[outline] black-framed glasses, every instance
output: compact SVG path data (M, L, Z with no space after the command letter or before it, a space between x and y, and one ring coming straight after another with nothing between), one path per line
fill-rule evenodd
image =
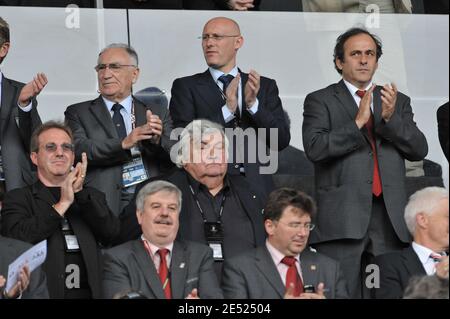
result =
M46 151L50 153L53 153L57 151L58 147L58 145L54 143L48 143L43 146ZM75 145L70 143L64 143L59 146L62 148L63 152L74 152L75 148Z
M108 64L99 64L94 67L94 68L97 72L104 71L108 68L112 71L119 71L125 67L132 67L137 68L137 66L135 65L128 65L117 63L112 63Z
M203 41L208 41L206 40L211 39L215 41L219 41L225 39L223 38L239 37L242 35L230 35L212 34L204 34L197 38L200 39Z

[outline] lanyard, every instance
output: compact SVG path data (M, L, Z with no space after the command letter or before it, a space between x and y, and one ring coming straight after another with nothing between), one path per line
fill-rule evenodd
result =
M136 125L135 123L136 123L135 109L135 105L133 100L132 103L132 105L130 117L131 118L131 122L132 130L135 129Z
M149 245L147 241L148 240L142 239L142 241L146 250L153 262L154 264L154 259L155 257L153 253L152 253ZM166 259L166 263L168 267L168 274L163 284L163 290L164 290L168 283L171 273L170 268ZM160 257L160 266L162 261ZM156 264L155 267L156 269Z
M197 195L196 195L190 182L189 181L189 185L190 189L195 201L201 215L203 219L204 223L208 222L207 221L206 217L203 210L201 206ZM225 202L226 198L226 196L223 192L221 204L219 212L218 221L217 221L220 225L222 222L222 218L224 207Z

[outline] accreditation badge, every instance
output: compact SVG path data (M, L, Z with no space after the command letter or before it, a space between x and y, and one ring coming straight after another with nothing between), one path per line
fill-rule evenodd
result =
M122 172L123 186L126 187L132 186L140 183L148 179L148 175L142 159L142 155L134 158L129 162L123 165Z

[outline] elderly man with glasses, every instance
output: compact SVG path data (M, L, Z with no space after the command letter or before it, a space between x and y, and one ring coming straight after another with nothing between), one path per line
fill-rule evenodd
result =
M47 239L47 257L43 267L46 274L49 294L50 298L66 299L100 298L101 270L101 252L98 242L107 246L117 235L120 228L118 220L108 208L104 194L95 189L83 186L87 167L86 153L82 155L82 162L73 167L75 157L71 130L66 126L56 122L47 122L37 129L31 137L31 160L36 167L39 181L32 185L10 191L5 196L2 212L2 235L35 244Z
M132 86L137 81L140 71L138 65L138 57L136 51L131 47L125 44L111 44L101 51L95 68L97 75L100 96L92 101L88 101L69 106L65 113L65 119L73 132L76 149L76 157L81 159L81 154L85 151L90 164L86 180L86 184L104 192L109 206L115 214L119 215L123 207L127 205L133 197L136 185L150 177L156 176L164 172L173 165L170 160L169 153L171 144L170 135L172 124L167 108L156 105L146 105L132 95Z
M271 193L264 210L264 225L268 237L264 245L225 261L222 287L225 298L254 299L309 299L344 298L348 297L346 286L337 262L308 248L308 240L310 233L314 228L312 221L316 210L316 206L312 198L296 189L282 188Z

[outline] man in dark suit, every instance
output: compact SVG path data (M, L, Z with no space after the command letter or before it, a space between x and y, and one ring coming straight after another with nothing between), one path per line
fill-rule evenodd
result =
M437 112L438 134L441 147L448 161L449 155L449 102L448 102L441 106L440 106Z
M411 196L405 210L404 218L413 239L411 246L399 252L394 252L381 255L376 258L376 263L379 267L380 277L380 287L375 290L375 298L402 298L405 290L411 278L415 276L438 275L439 277L448 279L449 271L449 259L448 255L449 241L449 199L447 190L439 187L429 187L418 191Z
M127 291L136 291L148 298L155 299L179 299L186 298L190 299L199 298L205 299L214 298L223 298L213 267L212 251L205 245L191 242L176 240L179 224L179 216L182 204L182 193L175 185L165 181L155 181L145 185L139 192L136 201L137 209L135 213L143 233L140 239L129 242L106 251L105 258L103 284L103 297L110 298Z
M180 169L175 170L170 174L159 177L174 184L181 190L183 197L183 204L180 215L180 228L178 232L178 238L207 244L214 250L215 267L219 278L223 260L234 256L246 250L252 249L264 243L265 237L263 222L261 211L265 202L265 197L257 192L242 176L227 174L227 140L220 125L206 120L195 120L184 129L180 137L177 154L173 153L175 161ZM121 217L121 242L137 238L142 233L136 219L136 205L130 204L125 210Z
M39 267L30 274L28 266L24 266L19 275L19 280L8 293L3 289L6 284L6 277L8 273L8 268L10 264L24 252L32 246L24 242L13 239L0 236L0 299L4 298L9 299L14 299L18 298L23 299L48 299L48 294L45 275Z
M65 113L65 117L74 134L77 158L81 158L81 153L86 152L90 164L86 180L86 185L91 186L105 193L108 205L117 216L133 197L135 185L150 177L159 175L172 166L168 153L172 144L170 138L172 123L167 109L156 105L145 105L131 95L132 86L137 80L139 73L137 53L129 46L125 44L111 44L100 52L98 59L97 70L100 95L97 99L76 104L68 107Z
M26 84L11 80L7 78L0 72L0 182L6 191L32 184L35 180L29 156L29 147L31 134L41 123L37 110L37 103L35 98L47 84L47 79L45 75L40 73L30 82ZM6 57L10 47L10 35L8 23L0 17L0 64Z
M47 276L48 288L50 297L61 299L96 298L100 297L101 269L101 251L97 241L106 246L118 235L120 223L107 206L104 194L95 189L83 186L87 165L86 154L82 155L82 163L78 163L71 171L75 159L73 142L71 132L67 126L54 122L48 122L35 131L31 139L31 160L37 167L38 183L8 192L5 197L2 212L2 235L35 244L47 238L47 258L43 266Z
M297 190L286 188L282 188L272 192L264 210L265 227L268 237L264 245L225 261L222 287L226 298L253 299L273 299L288 298L311 299L336 298L348 298L345 283L337 262L308 248L308 240L310 232L314 227L312 220L316 209L315 204L311 197Z
M234 130L235 135L231 141L233 145L233 157L229 160L234 164L229 167L229 173L235 175L243 175L257 187L268 194L273 188L273 183L270 175L262 169L261 164L274 164L273 155L289 145L290 135L284 116L281 101L278 94L278 89L275 81L261 76L252 69L248 74L238 69L236 61L238 51L242 46L244 42L239 26L234 20L222 17L218 17L208 21L204 27L202 35L202 46L205 59L209 67L205 72L182 78L176 79L173 84L169 109L176 128L184 127L194 119L207 119L218 123L227 128L234 129L239 128L245 131ZM258 157L258 148L265 151L270 148L273 153L268 160ZM246 134L250 140L246 142L240 141Z
M428 151L426 138L415 124L409 98L398 91L394 84L378 87L373 84L372 78L377 68L382 51L381 41L365 29L353 28L339 36L335 48L335 67L343 78L340 82L308 95L304 104L303 143L306 154L315 166L315 186L318 205L317 232L313 233L311 244L321 252L340 261L345 277L348 282L350 295L355 298L361 298L362 292L361 285L364 281L365 265L370 264L372 257L386 252L403 248L409 241L409 235L401 214L406 203L405 178L405 159L416 161L424 159ZM364 296L368 296L368 291L364 290Z

